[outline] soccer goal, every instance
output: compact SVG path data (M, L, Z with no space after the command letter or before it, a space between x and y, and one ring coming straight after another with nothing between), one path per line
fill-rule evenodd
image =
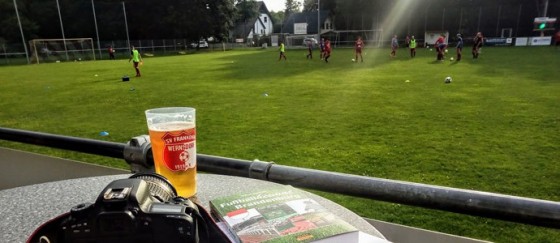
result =
M336 34L335 39L335 43L337 46L340 45L353 46L358 36L362 37L363 40L366 44L366 46L374 47L380 47L382 44L382 39L383 29L370 29L368 30L339 30L333 32Z
M95 54L95 50L92 38L71 38L69 39L34 39L29 41L31 56L31 63L49 62L64 61L71 61L94 60L96 59Z

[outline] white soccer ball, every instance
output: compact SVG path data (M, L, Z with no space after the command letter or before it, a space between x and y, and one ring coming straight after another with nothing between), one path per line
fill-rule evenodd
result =
M452 78L448 76L448 77L445 78L445 83L451 83L452 82Z
M452 57L451 56L450 61L453 61L455 59Z
M355 59L351 59L353 63L354 61L355 63Z
M446 48L445 53L448 53L448 49L447 50Z

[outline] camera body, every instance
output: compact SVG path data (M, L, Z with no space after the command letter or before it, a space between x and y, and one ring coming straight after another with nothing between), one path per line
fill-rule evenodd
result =
M157 243L162 242L198 242L198 232L197 217L200 215L196 205L187 199L173 195L167 197L161 193L153 193L154 188L147 181L137 178L115 180L108 185L97 198L95 204L80 204L72 208L69 215L62 223L57 234L60 242L75 242L92 243L102 242L106 243L119 242Z

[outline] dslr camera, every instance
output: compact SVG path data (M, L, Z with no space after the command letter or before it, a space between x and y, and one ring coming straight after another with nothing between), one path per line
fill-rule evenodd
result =
M107 185L99 195L94 204L88 203L80 204L71 208L70 212L59 217L47 231L51 233L37 235L38 242L61 242L94 243L102 242L106 243L129 242L141 243L178 242L184 243L199 242L198 227L198 221L204 221L199 212L196 204L187 199L178 196L174 187L162 176L155 174L136 174L127 179L116 180Z

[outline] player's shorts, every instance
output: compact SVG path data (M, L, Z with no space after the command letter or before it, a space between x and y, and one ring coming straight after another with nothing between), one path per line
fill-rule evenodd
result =
M361 55L362 51L362 48L356 48L356 53L360 53Z

